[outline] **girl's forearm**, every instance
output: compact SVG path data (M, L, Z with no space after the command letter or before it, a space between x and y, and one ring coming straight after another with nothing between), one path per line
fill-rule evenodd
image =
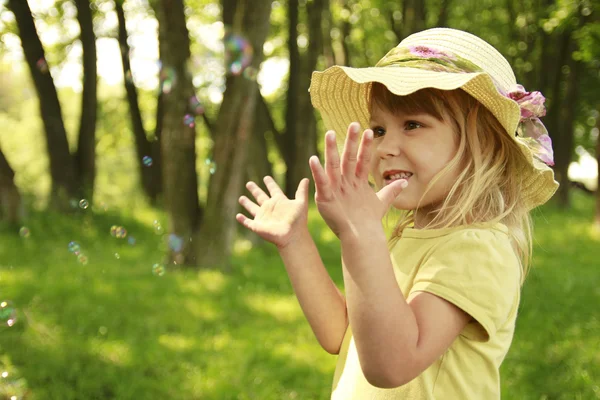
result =
M284 263L289 277L301 307L317 339L323 348L331 354L338 354L348 323L345 298L332 280L324 266L315 243L307 230L301 235L292 244L278 250Z

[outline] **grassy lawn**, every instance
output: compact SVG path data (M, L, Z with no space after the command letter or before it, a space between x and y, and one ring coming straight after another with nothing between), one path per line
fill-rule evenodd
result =
M251 248L248 241L237 242L233 273L227 276L215 271L167 270L163 277L153 274L152 265L160 262L165 240L154 232L153 220L158 217L150 212L132 217L109 212L83 212L71 217L32 213L26 224L31 233L27 239L5 230L0 232L0 302L9 300L17 311L17 321L12 327L0 326L0 399L40 400L53 399L261 399L328 399L336 358L321 350L300 310L277 252L271 245ZM535 266L525 285L514 344L502 368L504 399L600 399L600 285L600 235L592 231L593 200L576 196L575 209L564 215L549 206L536 212ZM312 207L311 229L334 280L342 285L338 245ZM84 266L68 248L70 241L76 241L89 260ZM112 224L126 227L128 236L122 240L109 235ZM137 240L133 245L127 242L132 235Z

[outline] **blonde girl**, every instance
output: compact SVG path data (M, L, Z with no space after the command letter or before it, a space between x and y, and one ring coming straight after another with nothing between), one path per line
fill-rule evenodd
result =
M412 34L382 58L375 67L358 69L337 66L314 74L309 93L326 126L324 168L314 155L309 161L316 189L315 200L321 216L340 240L345 293L341 294L328 275L307 229L308 179L301 181L295 199L288 199L271 177L264 178L269 195L252 182L246 184L257 203L242 195L240 202L253 217L237 214L237 221L277 246L301 306L321 346L338 357L331 399L500 399L499 369L512 341L522 285L528 269L531 252L530 210L548 200L558 188L552 172L552 144L539 118L545 114L544 97L538 92L528 92L517 83L509 63L490 44L468 33L443 27ZM384 221L391 224L386 232Z

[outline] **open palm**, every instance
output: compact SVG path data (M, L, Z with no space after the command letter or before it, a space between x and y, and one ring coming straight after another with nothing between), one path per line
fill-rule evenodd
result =
M260 187L253 182L248 182L246 186L256 200L256 204L245 196L239 197L239 203L250 213L253 218L249 218L242 214L236 214L236 220L256 234L280 248L287 246L299 232L307 228L308 200L308 179L304 179L300 182L294 199L288 199L274 180L267 176L264 180L270 195L266 194Z

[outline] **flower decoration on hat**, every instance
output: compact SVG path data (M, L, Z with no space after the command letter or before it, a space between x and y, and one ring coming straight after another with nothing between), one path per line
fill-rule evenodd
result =
M552 143L547 131L540 118L546 115L546 109L544 105L545 98L539 91L527 92L522 85L516 85L508 92L507 97L515 101L520 106L521 118L517 132L518 136L517 139L525 143L532 151L535 157L549 166L554 166Z

